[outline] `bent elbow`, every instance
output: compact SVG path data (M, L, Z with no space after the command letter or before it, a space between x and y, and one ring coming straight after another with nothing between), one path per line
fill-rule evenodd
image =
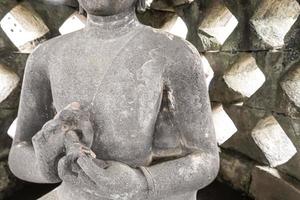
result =
M20 166L19 162L17 161L21 158L18 158L18 152L17 154L18 149L15 149L17 148L13 146L10 151L8 159L8 165L11 172L18 178L26 181L23 175L22 171L19 170L25 166Z
M193 180L196 191L205 187L214 181L218 174L220 166L220 159L218 154L216 154L216 155L212 153L208 154L200 153L196 155L194 155L195 157L192 162L193 165L197 164Z
M213 156L213 158L211 160L211 174L212 180L211 182L217 177L219 172L220 166L220 158L218 153L217 155Z
M10 152L8 162L9 167L11 171L14 175L20 179L31 182L38 183L57 183L60 181L58 180L54 180L50 179L42 174L40 170L38 169L34 152L33 147L31 146L26 143L21 143L19 144L14 144L11 149Z

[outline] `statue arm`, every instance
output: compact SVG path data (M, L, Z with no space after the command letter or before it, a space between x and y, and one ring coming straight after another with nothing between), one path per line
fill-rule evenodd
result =
M166 131L173 130L179 135L181 147L185 156L177 159L159 163L148 167L141 167L144 173L147 178L151 196L155 199L161 196L175 195L176 191L181 193L200 189L206 186L214 180L218 172L219 166L219 158L218 151L211 114L211 109L201 61L198 52L192 50L184 56L177 56L182 60L175 61L171 67L165 71L165 87L168 91L163 93L168 93L167 97L168 101L161 104L167 107L166 109L161 109L161 112L169 116L160 119L168 119L169 121L162 126L163 121L159 122L161 127L166 127ZM173 122L170 125L170 120Z
M12 172L18 177L27 181L41 183L49 183L58 181L45 176L38 167L35 149L33 147L32 138L42 127L45 123L53 117L52 110L52 98L49 80L48 80L45 66L44 66L47 59L41 49L41 45L30 55L27 61L23 83L19 107L17 127L16 133L10 153L9 158L9 165Z

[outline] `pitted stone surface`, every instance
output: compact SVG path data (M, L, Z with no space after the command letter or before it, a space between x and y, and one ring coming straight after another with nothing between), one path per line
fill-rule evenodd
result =
M299 163L300 158L299 154L300 150L299 138L300 126L300 115L297 94L299 90L297 75L299 60L299 29L300 22L299 11L299 1L293 0L226 0L222 1L216 0L174 1L154 0L150 8L144 13L139 13L141 21L149 25L166 30L179 25L175 20L179 15L187 26L188 32L187 39L197 47L198 51L203 52L214 72L209 72L209 88L211 100L214 104L223 105L224 109L238 130L230 137L229 131L223 133L219 130L223 127L229 128L224 124L218 127L219 138L227 139L221 147L231 151L235 154L240 153L266 165L270 165L262 149L268 149L266 144L274 142L274 138L268 139L264 137L264 142L260 143L261 148L253 140L251 133L257 123L272 114L296 148L297 152L289 161L287 156L282 156L280 160L288 162L276 167L281 171L290 175L300 180ZM29 0L30 5L42 19L50 31L45 38L50 38L59 35L59 29L71 14L79 8L76 0ZM18 54L17 50L4 33L0 31L0 59L22 79L24 65L19 58L27 55ZM16 116L19 88L16 88L0 105L0 133L5 133L10 124ZM253 61L265 77L265 82L260 84L250 82L257 76L242 75L247 68L239 58L245 54L251 55ZM155 154L163 156L168 155L181 154L181 149L175 147L179 140L176 135L170 144L155 142L159 147L174 147L173 151L155 150ZM0 20L20 2L13 0L5 0L0 2ZM231 82L231 87L224 81L224 75L235 64L240 66L241 70L237 72ZM168 97L165 101L173 111L177 104L176 98L174 99L174 90L165 89ZM229 171L223 170L220 174L229 177L226 181L238 184L239 177L233 177ZM235 90L247 88L256 84L257 88L245 96ZM245 181L241 188L248 192L249 182ZM159 124L158 129L163 130L169 127L164 124ZM236 19L237 27L230 27L232 19ZM223 44L215 37L226 36ZM8 143L6 139L2 141L5 135L1 135L1 148L3 142ZM279 155L280 151L272 150L273 155ZM122 119L127 114L123 112L118 119ZM143 10L143 1L139 6L139 10ZM281 139L275 143L284 144ZM181 48L178 48L178 55L181 54ZM171 133L173 129L169 128L167 133ZM58 45L57 50L65 45ZM159 119L168 120L165 116ZM81 8L79 13L85 14ZM137 58L128 58L129 61ZM288 148L283 144L284 150ZM169 34L167 38L173 38ZM237 159L242 161L243 159L239 157ZM63 54L66 58L68 53ZM148 40L144 39L142 44ZM289 151L286 155L291 155Z

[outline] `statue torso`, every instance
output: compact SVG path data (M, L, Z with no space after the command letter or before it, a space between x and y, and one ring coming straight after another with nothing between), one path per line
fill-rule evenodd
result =
M75 33L70 40L66 39L64 43L57 46L56 55L50 60L48 68L51 85L54 105L58 111L71 102L78 101L90 109L95 128L95 134L92 148L100 159L121 161L133 166L146 165L150 160L151 156L154 128L157 115L159 111L163 88L163 78L164 66L163 59L160 59L158 46L143 43L140 30L133 31L121 37L106 40L98 39L88 34L84 36Z

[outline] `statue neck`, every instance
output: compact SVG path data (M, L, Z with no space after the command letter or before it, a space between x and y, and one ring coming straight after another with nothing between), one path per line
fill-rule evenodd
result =
M118 37L128 33L133 30L133 28L139 25L134 9L130 9L130 10L115 15L107 16L99 16L88 14L87 19L87 25L86 30L97 34L97 37L110 38Z

